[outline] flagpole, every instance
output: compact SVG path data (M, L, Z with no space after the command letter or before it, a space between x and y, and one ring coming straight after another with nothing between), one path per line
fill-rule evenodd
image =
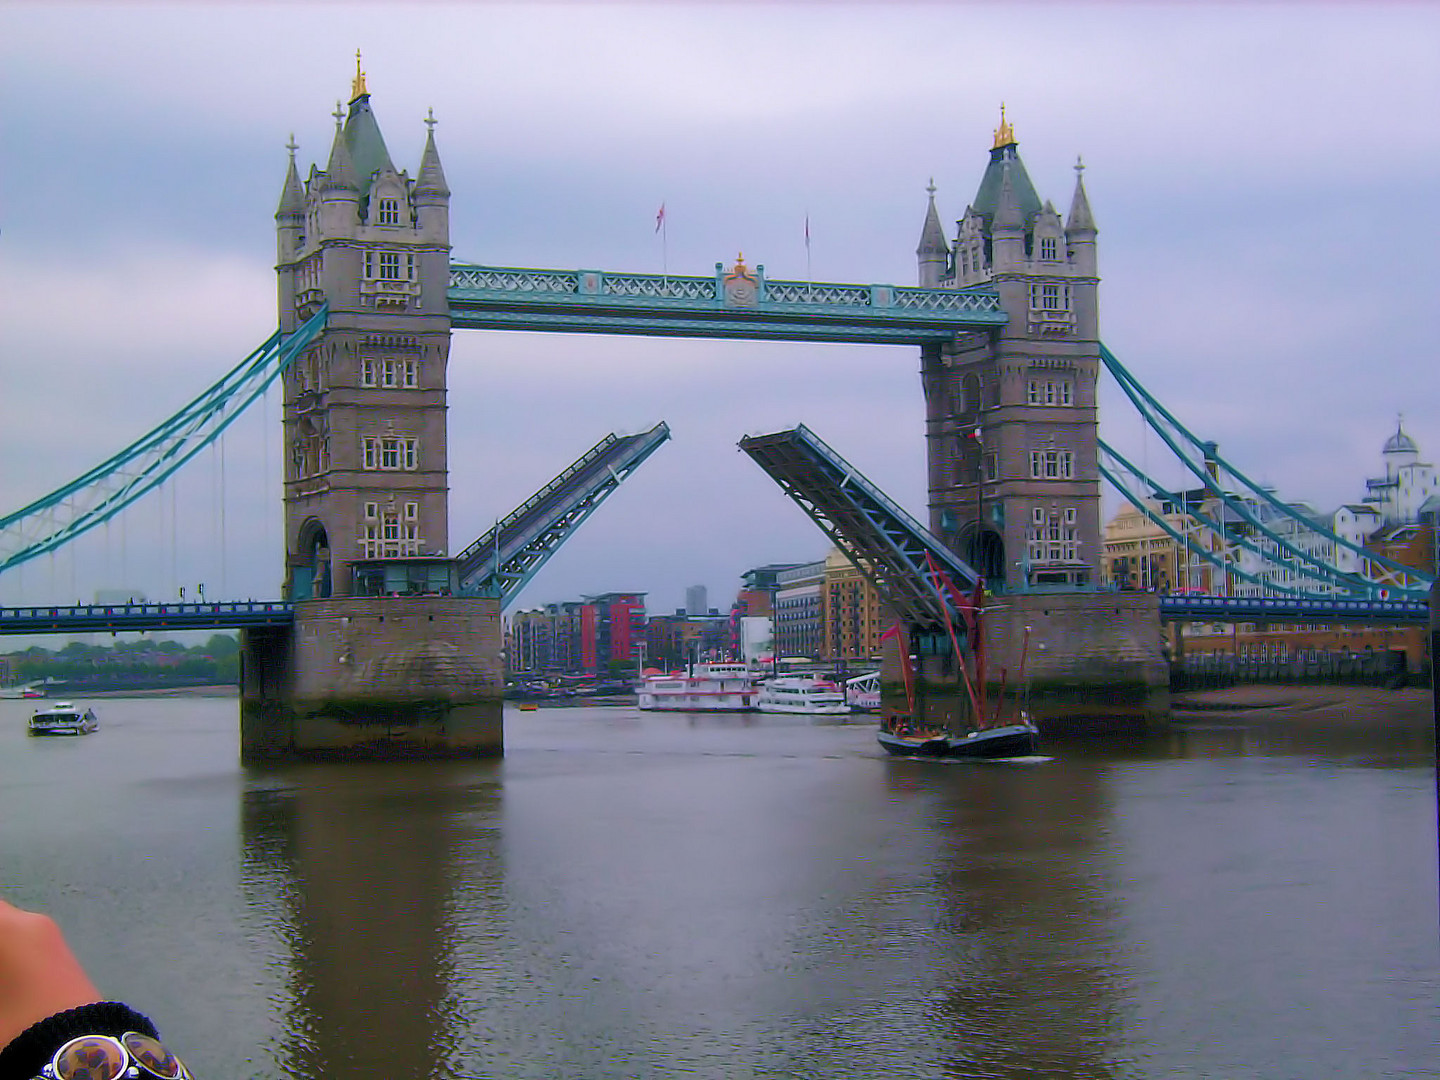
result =
M807 279L807 300L810 299L813 293L813 280L811 268L811 251L810 232L808 210L805 217L805 242L807 271L806 275Z

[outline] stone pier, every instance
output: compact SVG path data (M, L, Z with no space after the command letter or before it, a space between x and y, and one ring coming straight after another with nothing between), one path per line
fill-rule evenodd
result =
M1168 669L1161 655L1157 597L1145 593L1063 592L988 597L982 622L987 671L985 691L989 717L1013 717L1023 707L1045 737L1143 734L1163 728L1169 717ZM954 662L948 639L932 638L927 642L911 640L915 671L907 697L899 651L891 638L882 670L885 714L911 713L919 723L961 730L970 727L970 695Z
M293 629L246 631L243 638L241 684L241 759L245 763L334 758L353 759L442 758L498 755L503 752L502 720L503 673L500 652L500 602L494 598L382 596L297 602Z

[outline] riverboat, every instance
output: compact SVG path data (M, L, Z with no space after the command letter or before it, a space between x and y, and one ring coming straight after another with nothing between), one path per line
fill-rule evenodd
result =
M28 734L32 736L69 735L81 735L93 732L99 727L94 711L87 708L82 711L71 702L58 702L48 708L35 710L29 721Z
M942 730L924 728L913 724L906 716L896 716L882 722L877 732L877 740L886 751L895 756L973 759L993 759L1031 756L1038 752L1039 731L1022 712L1017 721L958 734Z
M847 702L853 711L874 712L881 707L880 673L876 671L850 678L845 681L845 693Z
M850 713L851 709L842 690L831 681L809 676L782 676L764 682L757 699L757 707L761 712L815 715L834 715Z
M687 672L647 676L639 687L637 703L639 709L650 711L719 712L754 711L758 694L758 680L745 663L712 663L696 665Z

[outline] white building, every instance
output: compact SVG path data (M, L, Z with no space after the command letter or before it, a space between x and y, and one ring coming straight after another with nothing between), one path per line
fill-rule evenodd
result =
M1403 429L1403 422L1397 422L1397 432L1386 441L1382 453L1386 475L1379 478L1367 479L1365 501L1378 508L1384 527L1419 522L1421 509L1428 500L1440 495L1440 477L1432 464L1421 462L1418 445Z

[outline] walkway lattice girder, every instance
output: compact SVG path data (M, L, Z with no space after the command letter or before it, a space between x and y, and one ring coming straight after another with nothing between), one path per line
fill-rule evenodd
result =
M668 427L663 421L647 432L624 436L609 434L461 553L458 558L462 593L499 597L507 605L584 520L671 435Z
M938 289L902 286L766 280L758 268L753 274L753 294L742 299L726 287L727 276L722 269L707 277L623 273L585 270L539 269L451 264L448 297L450 318L455 329L496 329L739 339L915 345L949 342L958 333L1004 325L1008 319L994 288Z
M738 444L838 546L908 626L940 632L952 625L959 632L963 624L952 601L934 588L931 563L945 573L959 590L971 591L979 580L979 574L804 426L786 431L743 438Z

